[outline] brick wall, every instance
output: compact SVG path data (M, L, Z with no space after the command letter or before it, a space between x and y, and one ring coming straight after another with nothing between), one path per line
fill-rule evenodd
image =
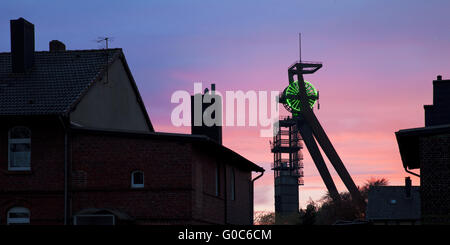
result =
M204 149L193 142L176 138L152 137L129 134L103 133L77 130L73 132L69 138L69 186L70 214L74 215L83 210L92 208L116 210L133 218L135 224L222 224L226 222L233 224L252 224L251 206L254 197L250 196L251 180L251 171L242 170L234 163L228 162L217 154ZM7 212L10 208L19 206L29 208L31 215L31 224L63 224L64 215L64 132L58 117L35 117L31 118L10 118L0 122L0 224L5 224ZM32 133L31 140L31 171L21 172L8 171L8 129L17 125L29 127ZM144 171L144 188L135 189L131 188L131 173L136 170ZM220 196L215 196L215 170L219 165L220 175ZM236 200L231 200L231 172L234 168Z
M72 197L74 214L85 208L112 208L117 209L135 218L139 223L202 224L252 224L251 203L254 198L250 196L251 172L242 170L226 162L218 155L200 147L191 142L185 142L144 137L138 137L81 133L77 133L72 139L72 176L74 193ZM144 172L145 188L139 189L131 189L131 171L140 170ZM230 173L233 168L235 172L235 178L236 200L231 200L231 177ZM216 197L216 170L219 166L219 195ZM226 202L228 208L224 210Z
M48 224L63 223L64 200L63 196L64 184L64 134L60 121L55 117L9 117L0 119L0 224L5 224L7 213L10 208L19 206L30 209L31 215L31 222L37 224ZM23 126L28 127L31 131L31 171L8 171L8 133L9 129L16 126Z
M109 208L116 209L133 217L140 223L165 223L177 220L191 220L191 201L192 185L191 162L192 157L190 144L160 140L148 139L140 137L124 137L109 135L82 133L73 134L72 147L72 167L73 191L72 198L74 214L86 208ZM144 188L135 189L131 188L131 173L136 170L144 171Z
M194 163L194 176L193 176L195 192L194 191L193 209L194 219L198 220L202 220L208 223L219 224L252 224L253 220L253 215L251 211L253 196L251 196L251 172L243 170L237 167L235 163L228 162L213 153L206 155L202 153L202 149L196 149ZM231 195L232 182L231 173L233 170L235 174L235 200L232 200ZM215 179L217 166L219 169L219 195L216 197L216 181Z
M450 135L439 135L435 136L422 137L420 140L420 156L421 170L420 168L421 182L421 210L423 222L426 224L450 224Z
M228 217L227 221L231 224L253 224L253 214L251 208L253 204L253 197L251 194L251 173L247 171L243 171L240 169L233 166L227 166L227 175L230 183L231 179L231 171L234 171L235 175L235 200L231 200L231 189L232 185L228 184L227 187L228 188L227 192L229 196L227 204L228 210Z

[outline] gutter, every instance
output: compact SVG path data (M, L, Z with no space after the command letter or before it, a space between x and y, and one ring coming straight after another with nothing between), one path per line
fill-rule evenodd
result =
M408 170L406 165L404 168L406 172L410 174L420 178L420 175Z
M253 183L258 179L264 175L264 170L260 172L261 174L256 177L252 180L252 184Z

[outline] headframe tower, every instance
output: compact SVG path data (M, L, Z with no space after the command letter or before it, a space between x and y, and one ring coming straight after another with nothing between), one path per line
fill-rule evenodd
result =
M278 122L280 126L272 144L272 152L276 155L279 150L275 147L278 137L283 136L283 125L289 122L289 130L297 131L299 135L297 145L301 146L301 141L303 141L325 184L333 200L339 203L341 199L338 191L326 165L323 157L319 149L320 146L348 190L351 195L352 199L358 207L364 208L365 203L358 189L344 165L342 161L313 111L313 108L318 98L318 93L312 84L304 80L304 75L312 74L319 70L323 65L319 62L308 62L302 61L301 58L288 68L288 78L289 84L280 95L279 100L292 115L292 117L283 119ZM287 188L277 187L277 172L288 171L279 167L284 165L277 164L277 157L275 155L273 169L275 172L275 211L279 214L284 214L288 212L298 211L298 187L297 185L296 209L290 205L283 205L283 200L293 200L287 196L295 196L292 191L292 187ZM296 167L295 164L286 165L290 172L300 169L299 166L303 167L302 163ZM303 170L301 176L297 177L299 184L303 184L303 180L299 177L303 176ZM289 145L296 146L290 142L293 137L289 136ZM291 152L297 148L290 147ZM283 142L281 138L280 144ZM289 161L295 163L295 161Z

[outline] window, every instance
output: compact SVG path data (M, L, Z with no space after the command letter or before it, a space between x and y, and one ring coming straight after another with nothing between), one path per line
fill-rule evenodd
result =
M218 164L216 164L215 175L215 195L218 196L220 195L220 165Z
M14 127L9 131L8 148L9 146L8 155L9 164L8 166L8 170L16 170L20 171L26 170L30 170L31 166L30 162L31 150L31 132L28 128L24 127Z
M133 171L131 177L131 187L134 188L143 188L144 186L144 173L141 171Z
M235 200L235 196L236 198L235 193L235 171L233 168L231 171L231 176L230 176L231 178L230 182L231 186L231 200Z
M21 207L13 207L8 211L7 218L7 223L8 225L17 224L29 224L30 222L30 212L27 208Z

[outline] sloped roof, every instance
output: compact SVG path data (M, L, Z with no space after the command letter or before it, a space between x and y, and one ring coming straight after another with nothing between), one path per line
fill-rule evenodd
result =
M441 125L432 126L417 128L405 129L395 132L396 137L402 161L404 168L413 169L420 169L420 137L425 137L437 135L450 134L450 124L445 124Z
M372 186L369 191L366 218L371 221L380 220L416 220L420 219L421 213L420 194L418 186L411 186L411 197L406 197L404 186Z
M37 115L60 114L68 111L70 107L83 93L98 76L105 67L109 63L113 60L115 55L122 51L119 49L112 49L108 50L95 50L63 51L51 52L47 51L35 52L35 61L31 71L24 73L12 73L11 60L11 53L0 53L0 115Z
M31 70L25 73L12 73L11 58L11 53L0 53L0 116L9 115L57 115L67 113L78 103L94 82L100 80L109 66L118 58L122 59L124 65L142 108L151 131L154 131L144 105L123 54L122 49L99 49L94 50L41 51L34 52L34 64Z

